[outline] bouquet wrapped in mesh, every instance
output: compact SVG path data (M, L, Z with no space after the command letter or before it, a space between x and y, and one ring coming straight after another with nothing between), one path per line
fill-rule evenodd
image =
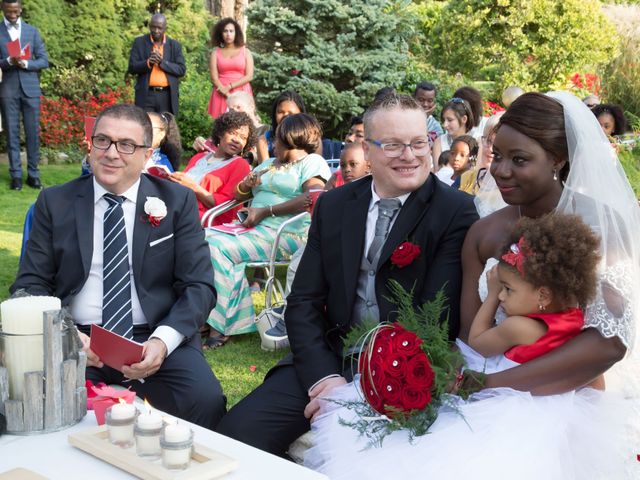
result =
M461 380L462 356L449 340L447 322L442 320L445 299L441 291L435 299L418 308L414 307L411 293L406 292L397 282L391 281L390 288L394 300L398 307L396 323L365 323L351 332L345 339L345 349L360 352L357 363L362 401L338 403L358 412L358 420L344 424L356 429L370 440L371 445L381 445L383 438L394 431L406 428L411 439L425 434L437 417L439 408L446 404L453 405L447 392L452 391Z

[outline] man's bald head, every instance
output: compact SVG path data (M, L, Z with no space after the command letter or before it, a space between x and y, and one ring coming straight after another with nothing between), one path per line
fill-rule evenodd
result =
M160 13L155 13L151 18L149 25L151 36L154 42L160 42L163 40L166 29L167 24L166 17Z

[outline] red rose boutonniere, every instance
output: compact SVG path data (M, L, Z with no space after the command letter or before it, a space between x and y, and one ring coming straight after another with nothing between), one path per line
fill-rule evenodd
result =
M167 213L167 209L165 203L160 199L156 197L148 197L144 205L144 210L148 217L148 221L152 226L157 227L160 223L160 221L166 217Z
M407 241L398 246L393 252L390 259L392 264L400 268L403 268L409 265L419 256L421 252L421 248L416 244Z

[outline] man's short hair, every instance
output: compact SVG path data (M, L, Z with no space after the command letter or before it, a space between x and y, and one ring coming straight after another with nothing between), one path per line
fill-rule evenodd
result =
M354 116L351 118L349 128L353 127L355 125L359 125L364 123L363 121L363 117L359 115L358 116Z
M419 90L432 91L436 92L436 87L432 82L426 81L422 81L416 85L413 96L415 97L417 94Z
M369 136L370 125L373 117L378 111L383 110L399 109L404 110L415 110L423 112L422 108L413 97L395 92L376 98L363 115L365 130L365 136Z
M152 145L153 131L151 120L146 112L141 108L135 105L129 104L116 104L108 107L101 111L97 116L92 135L95 135L95 131L101 120L104 117L129 120L138 124L143 128L144 135L143 140L144 144L149 147Z

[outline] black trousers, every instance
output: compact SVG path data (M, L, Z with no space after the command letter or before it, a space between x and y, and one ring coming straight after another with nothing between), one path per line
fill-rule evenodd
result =
M212 371L199 348L187 344L178 347L165 359L158 372L142 381L125 379L122 373L106 365L102 368L88 367L86 373L86 378L96 384L100 382L121 385L136 392L137 396L147 399L152 406L169 414L209 429L214 429L226 412L226 400L219 382ZM148 328L135 326L134 331L134 340L141 343L147 340L151 332Z
M270 453L286 458L289 445L304 433L310 430L310 422L304 416L304 409L310 400L307 392L301 384L296 373L295 368L292 364L284 364L276 367L272 370L263 383L237 404L223 417L215 431ZM351 379L351 365L346 365L343 374L349 382Z
M177 112L172 112L170 91L168 87L164 90L154 90L150 89L148 91L143 105L138 105L147 112L151 111L159 113L168 112L175 114Z

